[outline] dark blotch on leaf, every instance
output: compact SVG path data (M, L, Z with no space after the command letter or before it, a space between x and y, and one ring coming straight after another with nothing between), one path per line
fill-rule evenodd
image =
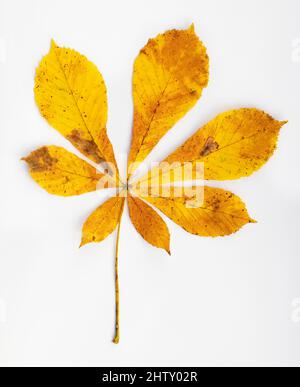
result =
M22 159L27 162L30 168L33 172L42 172L48 170L52 168L54 164L56 164L58 160L50 155L49 151L48 151L47 147L43 147L35 151L31 152L29 156L25 158Z
M219 144L215 141L213 137L208 137L208 138L205 144L203 149L201 150L200 155L202 157L208 156L211 153L219 149Z
M99 163L103 161L103 159L99 154L99 150L96 144L93 140L87 140L83 138L78 130L74 129L67 137L73 144L75 146L84 154L92 158L95 162Z

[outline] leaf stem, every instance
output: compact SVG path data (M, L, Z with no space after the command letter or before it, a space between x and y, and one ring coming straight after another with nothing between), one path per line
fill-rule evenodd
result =
M116 242L115 259L115 335L113 341L114 344L118 344L120 336L119 335L119 293L120 295L119 286L118 263L119 248L120 230L121 226L121 222L124 206L124 202L123 205L121 209L118 227L117 232Z

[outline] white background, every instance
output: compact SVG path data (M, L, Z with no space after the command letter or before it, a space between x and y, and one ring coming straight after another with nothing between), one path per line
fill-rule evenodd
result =
M300 246L299 242L300 194L299 166L300 120L299 112L300 90L300 0L169 0L133 1L0 0L0 7L0 168L1 178L0 201L0 365L143 365L147 366L254 365L300 365L300 300ZM210 83L196 107L170 131L151 155L152 160L161 159L203 124L220 112L232 108L255 106L270 113L279 120L290 120L282 132L277 153L264 168L250 178L216 185L232 190L246 201L251 216L258 220L258 224L246 226L240 233L228 238L207 239L189 235L168 220L172 236L171 257L147 244L133 229L126 211L121 231L120 250L121 312L121 341L118 347L111 343L114 324L114 293L113 268L115 233L102 243L78 249L82 222L104 199L105 193L93 193L78 197L64 198L49 195L33 182L20 158L41 145L56 144L74 151L71 145L40 116L33 99L33 80L35 68L42 56L48 52L51 36L60 45L71 46L89 57L101 71L108 87L109 109L108 131L119 160L128 152L131 133L132 115L131 80L133 60L148 39L170 28L187 28L192 22L207 47L211 62Z

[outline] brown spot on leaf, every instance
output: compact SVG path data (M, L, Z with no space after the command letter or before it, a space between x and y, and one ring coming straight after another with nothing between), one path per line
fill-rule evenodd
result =
M99 150L96 144L93 140L87 140L83 138L78 130L74 129L67 137L73 144L76 147L84 154L88 156L94 160L95 162L99 163L103 161L103 159L99 154Z
M48 170L52 168L54 164L56 164L58 160L50 155L49 151L46 146L41 148L35 151L31 152L29 156L25 158L22 159L27 162L30 168L33 172L42 172Z
M203 157L207 156L213 152L219 149L219 144L215 141L213 137L208 137L208 138L203 148L200 153L200 156Z

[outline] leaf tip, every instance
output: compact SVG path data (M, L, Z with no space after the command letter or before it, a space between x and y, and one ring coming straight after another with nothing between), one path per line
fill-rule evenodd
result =
M56 43L53 38L52 38L50 42L50 48L53 49L57 48L58 47Z
M288 123L290 121L286 120L283 120L285 121L280 121L281 127L282 127Z
M83 237L80 243L79 248L79 249L86 245L87 243L88 245L88 241L84 238Z
M30 154L27 156L22 157L21 156L20 161L25 162L30 168L31 166L31 160L30 158L31 154Z
M189 32L194 33L195 33L195 26L193 22L189 27L188 30Z

